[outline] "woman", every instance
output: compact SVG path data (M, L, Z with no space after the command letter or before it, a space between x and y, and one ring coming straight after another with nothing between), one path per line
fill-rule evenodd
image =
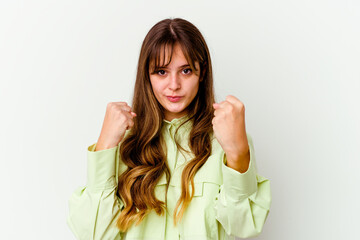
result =
M162 20L152 27L143 42L139 59L132 108L125 102L113 102L108 104L101 132L97 143L88 147L88 174L87 185L76 190L69 201L69 211L68 224L78 239L224 239L229 236L246 238L258 235L261 231L268 214L271 202L271 197L269 180L257 174L253 144L250 135L246 133L244 106L240 100L230 95L222 102L215 104L211 61L207 44L198 29L185 19L176 18Z

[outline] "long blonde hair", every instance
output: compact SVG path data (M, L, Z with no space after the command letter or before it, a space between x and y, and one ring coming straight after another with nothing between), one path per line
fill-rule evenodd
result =
M170 57L167 64L170 63L174 44L178 42L192 70L196 72L195 61L200 64L200 80L198 93L188 107L189 118L182 125L189 121L193 120L193 126L190 133L189 140L190 148L195 157L187 163L183 170L181 180L181 195L176 205L174 213L174 222L175 226L182 217L193 196L194 190L194 177L196 173L203 165L211 154L211 142L210 135L213 131L211 123L214 111L212 105L215 101L214 96L211 59L207 45L200 31L189 21L179 18L173 19L169 18L159 22L152 27L143 41L138 62L137 72L132 103L132 107L137 116L134 120L134 124L129 133L123 140L120 146L119 153L122 160L128 169L119 176L118 187L118 194L125 205L117 220L117 226L123 232L127 231L133 223L139 224L150 211L154 210L158 215L162 215L166 209L166 203L157 199L154 192L155 186L164 172L169 184L170 174L163 147L164 141L161 130L164 117L163 108L154 95L150 82L149 71L150 64L154 64L154 69L164 65L165 59L165 48L169 47L171 51ZM183 150L180 144L176 140L176 145ZM191 183L192 190L190 196L189 183ZM162 58L164 63L159 63Z

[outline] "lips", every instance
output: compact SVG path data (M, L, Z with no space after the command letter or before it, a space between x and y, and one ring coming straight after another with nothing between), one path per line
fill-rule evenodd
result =
M167 96L168 99L172 102L177 102L181 100L182 96Z

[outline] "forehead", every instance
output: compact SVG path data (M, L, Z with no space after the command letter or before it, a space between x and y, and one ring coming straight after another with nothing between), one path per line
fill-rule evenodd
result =
M188 64L192 67L194 67L193 65L195 61L192 60L188 53L183 51L180 44L179 43L175 43L173 44L163 44L151 53L149 57L149 68L151 69L165 66L169 65L175 54L180 57L184 58L184 62L180 63L183 64Z

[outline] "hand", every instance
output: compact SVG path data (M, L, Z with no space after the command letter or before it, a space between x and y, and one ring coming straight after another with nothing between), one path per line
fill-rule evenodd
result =
M96 147L95 151L103 150L104 149L108 149L117 146L124 136L126 131L127 130L132 128L134 124L133 119L136 115L136 113L132 112L131 107L125 102L111 102L107 104L106 112L102 128Z
M238 99L231 95L226 96L226 100L219 103L214 103L213 106L215 110L214 113L214 117L212 121L214 133L216 138L223 149L226 153L228 162L233 161L232 165L236 164L246 156L249 156L249 149L246 132L245 125L245 108L243 103Z

